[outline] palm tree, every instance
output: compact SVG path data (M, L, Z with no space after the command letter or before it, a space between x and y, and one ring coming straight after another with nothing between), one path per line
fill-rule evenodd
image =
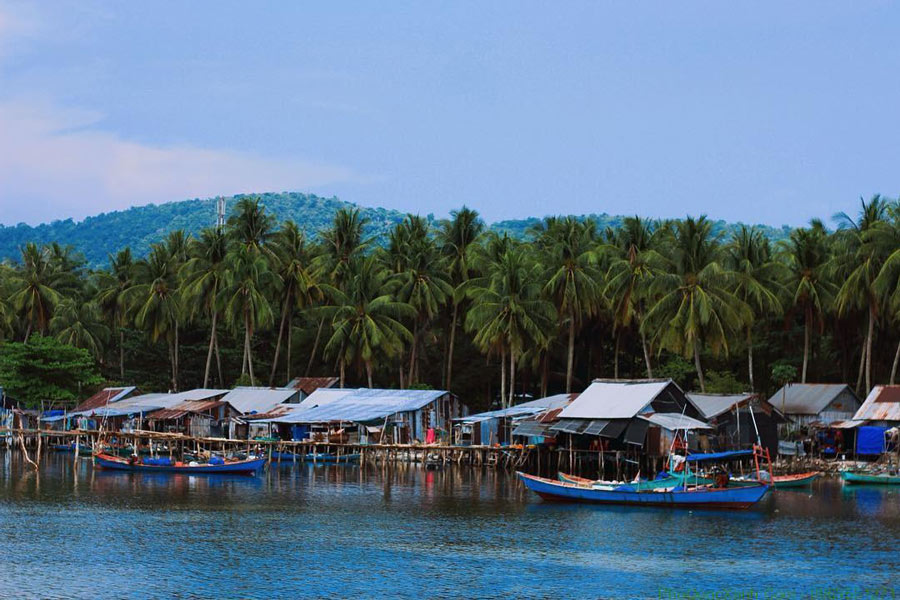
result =
M889 204L886 210L886 219L872 227L870 231L866 233L866 243L878 247L878 253L884 256L882 266L873 284L872 288L875 295L886 307L891 320L895 324L900 323L900 204L894 202ZM895 384L900 356L900 343L898 343L891 369L890 384Z
M118 334L119 363L120 379L124 380L124 329L129 315L128 296L128 291L134 284L134 262L130 248L126 247L115 255L109 255L110 266L109 271L103 271L98 274L98 291L96 300L102 313Z
M275 225L275 220L273 216L268 214L258 198L245 197L239 200L235 207L234 212L227 222L227 229L237 243L247 248L262 251L274 231Z
M745 326L748 358L748 377L751 391L755 390L753 359L753 324L760 317L780 313L782 308L779 296L781 289L782 264L775 260L772 254L768 239L758 228L741 225L733 234L726 250L726 267L734 274L736 281L735 293L752 311L752 318Z
M9 300L13 309L26 323L24 338L26 344L31 333L36 328L42 335L46 332L55 307L63 297L57 288L59 281L59 274L50 259L50 253L48 249L30 242L21 248L21 265L14 272L11 282L13 293Z
M154 244L147 259L135 263L135 283L127 292L128 301L134 305L135 323L138 328L146 330L153 343L164 337L167 342L171 367L171 382L173 391L178 389L177 365L174 347L175 333L181 310L178 288L176 262L164 245Z
M350 262L366 250L372 240L363 238L363 230L369 219L362 217L359 208L341 208L335 214L332 227L322 232L323 253L316 259L315 266L327 275L333 285L340 286L344 281Z
M419 350L428 331L430 324L454 293L439 249L430 236L428 222L419 216L408 215L405 219L392 230L386 258L398 284L396 296L399 301L410 305L415 311L414 325L407 380L409 384L417 383L419 376Z
M190 306L190 317L195 318L201 312L210 319L210 335L204 372L203 387L208 387L213 352L216 352L219 385L225 385L218 350L218 322L222 307L222 293L228 270L228 239L226 234L217 228L208 228L201 231L199 238L192 240L189 249L189 258L181 269L181 273L183 281L182 290L186 306Z
M827 270L829 257L827 245L827 233L822 222L814 220L809 228L802 228L793 230L786 245L786 254L789 272L788 285L793 292L792 304L795 310L802 312L804 323L804 347L803 364L801 372L801 382L805 384L807 377L811 331L814 324L818 323L820 332L824 326L824 314L833 296L836 287L827 279Z
M728 339L751 319L750 312L746 304L734 294L736 276L722 267L718 238L712 235L712 224L704 216L695 219L690 217L672 224L670 246L666 251L669 267L667 272L656 276L651 286L651 292L657 299L648 313L644 325L659 342L660 346L688 357L693 356L701 390L705 393L705 381L700 358L701 348L708 347L716 354L728 351Z
M887 201L877 194L868 202L862 199L858 223L842 212L835 216L840 225L836 237L839 247L834 256L834 265L838 281L843 281L836 297L836 306L839 315L843 316L853 309L865 311L867 315L867 326L861 361L865 371L866 395L872 386L872 347L876 324L880 310L880 297L873 286L886 257L896 246L890 242L896 241L874 233L885 223ZM863 376L861 368L859 379Z
M470 280L464 290L473 303L466 317L466 329L474 334L474 343L486 354L498 349L501 353L501 398L505 406L511 405L514 398L516 361L522 355L529 344L540 344L545 342L554 326L556 315L553 305L542 297L540 281L541 267L528 260L527 252L520 246L512 246L501 255L498 261L488 264L484 276ZM505 398L505 377L504 364L507 352L510 358L509 366L510 378L509 397Z
M456 332L459 318L459 310L462 297L456 292L472 275L472 249L477 242L484 229L484 223L475 211L464 206L458 210L451 211L451 219L442 221L438 233L438 241L441 251L448 261L447 268L451 284L455 288L452 300L452 311L448 346L445 387L449 391L451 387Z
M273 386L280 353L282 339L287 328L286 381L290 381L291 355L291 333L295 308L301 308L321 299L322 295L318 274L311 266L311 252L304 235L293 221L287 221L273 237L273 251L276 269L282 283L280 300L282 306L278 337L268 385Z
M591 220L580 222L572 216L556 220L547 218L545 230L537 240L546 274L546 282L542 292L554 301L561 323L568 327L568 341L566 383L566 393L571 393L574 370L574 358L575 338L585 318L592 316L596 311L601 300L603 275L598 267L598 255L596 251L596 223Z
M640 335L647 376L652 379L653 373L646 333L642 325L647 306L650 284L654 276L665 262L655 249L656 233L652 223L648 220L636 216L625 218L621 228L607 233L607 237L614 255L606 275L605 293L612 303L613 321L617 330L614 363L614 375L618 379L618 331L635 324Z
M340 367L340 386L345 387L345 367L357 363L365 368L368 386L373 388L373 370L379 357L392 358L402 351L404 343L412 341L412 335L402 323L402 319L415 317L415 310L408 304L394 299L396 283L373 256L353 258L344 271L345 284L342 290L333 286L325 286L330 298L329 303L316 311L321 317L330 320L332 334L325 347L326 354L337 357Z
M99 306L94 302L90 301L84 302L74 298L65 298L59 303L50 323L50 329L58 340L64 343L89 350L98 360L102 360L103 347L109 335L109 329L103 322L103 317Z
M279 283L277 275L270 270L268 260L254 245L240 244L228 256L229 265L225 273L224 302L225 316L235 330L243 326L244 336L242 367L241 375L249 373L251 384L256 386L252 360L252 335L257 329L269 326L273 320L272 308L268 298L269 291L277 288Z

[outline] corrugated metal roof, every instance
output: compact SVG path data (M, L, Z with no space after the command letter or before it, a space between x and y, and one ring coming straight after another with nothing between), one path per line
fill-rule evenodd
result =
M704 394L688 393L687 396L700 411L707 420L731 410L736 405L742 405L754 398L755 394L750 393L740 394Z
M769 402L783 413L790 415L816 415L825 409L836 398L842 393L846 391L852 396L854 400L859 400L847 384L811 384L793 383L785 386L770 397ZM856 408L855 404L850 407L843 407L846 411L851 411Z
M97 408L123 399L135 390L135 386L129 386L125 387L110 387L102 389L78 405L73 411L82 411Z
M658 381L595 381L570 404L562 410L559 416L562 419L568 418L603 419L632 418L646 407L670 385L675 385L671 380L660 380Z
M208 400L206 401L186 401L167 409L156 411L147 416L149 420L173 420L181 418L186 415L192 413L204 413L229 403L221 400Z
M317 406L322 406L341 399L346 396L355 392L357 390L350 388L319 388L314 392L300 402L299 406L303 408L311 408Z
M495 418L512 418L538 414L551 409L563 408L569 404L579 394L559 394L522 403L505 409L494 410L458 418L453 420L459 422L472 423L479 422Z
M228 402L239 412L243 414L266 413L278 405L286 402L296 395L298 391L291 389L251 388L241 387L233 390L224 396L223 400Z
M699 420L677 413L656 413L648 415L640 415L639 418L644 419L653 424L670 431L685 430L707 430L712 429L709 425Z
M165 393L158 393L146 394L124 398L109 406L70 413L72 416L83 415L120 416L130 414L146 413L151 410L156 410L173 407L186 401L197 400L205 400L226 394L227 390L206 389L202 388L169 394Z
M339 377L297 377L287 384L286 388L302 391L306 395L310 395L318 389L323 388L327 389L332 387L339 382Z
M349 392L330 402L312 407L298 409L284 416L263 420L263 422L298 423L324 423L340 421L347 422L366 422L381 419L399 413L417 410L450 393L439 390L393 390L360 388L356 390L344 390Z
M892 386L878 386L874 387L854 416L853 421L900 421L900 385Z

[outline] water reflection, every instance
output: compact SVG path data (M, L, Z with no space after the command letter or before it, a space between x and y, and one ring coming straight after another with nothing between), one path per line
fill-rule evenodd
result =
M427 471L413 465L380 466L291 464L270 469L256 477L140 474L95 471L87 460L57 455L45 457L40 474L29 471L14 452L0 452L0 553L5 557L0 596L159 597L194 595L202 597L390 596L395 597L655 597L673 581L689 581L692 590L820 589L829 585L882 586L895 582L895 541L900 535L900 497L896 489L845 487L835 480L822 480L807 490L779 490L750 512L688 511L543 503L527 493L510 473L462 468Z

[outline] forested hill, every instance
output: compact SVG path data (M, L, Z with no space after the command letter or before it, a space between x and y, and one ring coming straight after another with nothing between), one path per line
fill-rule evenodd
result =
M20 247L27 242L42 244L56 242L64 246L69 245L82 252L91 266L97 267L107 263L108 255L129 245L136 256L144 256L152 243L162 240L171 231L179 229L194 233L215 223L215 199L194 199L155 205L149 205L96 215L77 222L71 219L56 221L32 227L28 225L0 226L0 259L18 259ZM291 219L309 233L314 233L330 225L335 212L340 208L355 205L335 198L326 198L300 193L267 193L258 195L269 212L275 215L279 221ZM366 233L380 239L384 238L393 225L402 220L404 213L391 209L359 207L363 216L369 220ZM540 217L503 221L491 224L491 229L519 237L524 236L528 228L540 222ZM604 214L591 214L601 228L619 226L623 217ZM775 240L788 236L789 228L763 227L768 236ZM717 221L714 230L720 232L734 226L723 221ZM233 196L226 199L227 209L232 210L241 196Z

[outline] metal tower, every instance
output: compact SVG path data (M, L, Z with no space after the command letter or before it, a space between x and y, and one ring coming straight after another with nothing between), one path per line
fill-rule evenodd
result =
M225 217L226 205L224 197L220 196L221 197L217 197L217 216L216 227L220 230L224 228L225 224Z

